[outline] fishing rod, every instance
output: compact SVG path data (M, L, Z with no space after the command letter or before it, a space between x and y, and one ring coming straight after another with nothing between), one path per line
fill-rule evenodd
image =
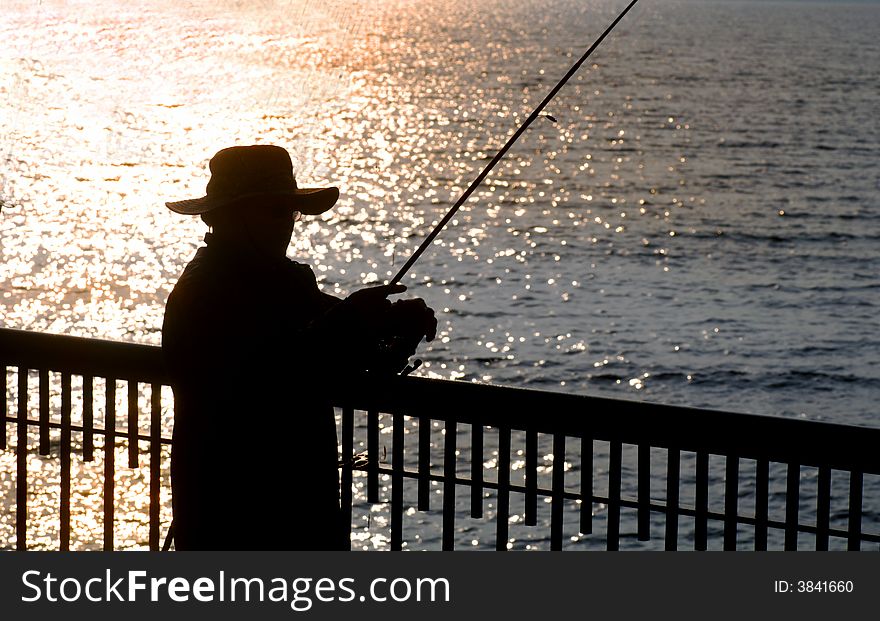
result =
M398 284L458 210L464 204L474 191L535 119L539 117L546 106L576 72L615 27L639 0L632 0L627 6L596 40L546 96L514 133L467 189L396 274L389 284ZM556 121L547 115L551 121Z

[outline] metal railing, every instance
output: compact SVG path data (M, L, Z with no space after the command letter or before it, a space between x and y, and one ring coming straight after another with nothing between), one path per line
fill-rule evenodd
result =
M341 460L341 505L352 523L354 477L366 479L366 503L390 502L390 549L404 549L405 488L416 487L415 510L436 510L431 498L441 492L441 547L447 551L456 547L456 522L464 517L494 528L496 550L510 548L511 506L522 507L522 524L528 527L549 526L549 548L560 551L567 542L600 536L606 549L619 550L621 539L631 535L640 542L662 538L666 550L752 547L761 551L776 544L788 551L807 546L826 551L834 541L853 551L880 542L877 513L864 510L866 488L870 507L877 507L880 476L880 429L697 409L413 377L393 377L381 382L353 379L332 396L339 410L342 454L353 457L358 446L366 446L366 460ZM80 449L84 463L95 459L95 436L104 437L103 497L103 548L114 549L114 492L117 450L125 450L129 468L138 468L142 454L148 455L149 549L157 550L168 523L161 518L160 494L169 490L163 464L169 452L167 430L173 405L163 406L163 389L169 383L159 347L0 329L0 356L7 384L17 367L17 382L0 392L3 421L0 450L16 449L15 472L2 472L5 480L15 479L15 548L28 549L29 455L58 453L60 465L58 548L69 549L71 537L71 453ZM96 377L103 386L103 425L96 425L93 414ZM117 429L119 382L126 384L125 426ZM72 420L72 378L76 378L77 420ZM713 506L709 497L723 488L723 505ZM52 396L61 398L55 416L50 412ZM379 437L388 433L390 419L390 452ZM467 511L456 508L463 495ZM390 486L390 500L379 492ZM770 510L781 503L781 516ZM784 491L774 489L784 479ZM146 413L139 403L150 403Z

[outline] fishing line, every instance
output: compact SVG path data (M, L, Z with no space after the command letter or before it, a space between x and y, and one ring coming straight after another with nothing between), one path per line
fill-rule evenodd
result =
M511 136L505 144L472 183L396 274L389 284L397 284L431 244L440 232L495 166L531 124L536 119L542 115L542 111L547 105L578 70L607 36L636 4L639 0L632 0L627 6L595 41L545 97L542 101ZM549 120L555 123L556 119L548 114L544 114Z

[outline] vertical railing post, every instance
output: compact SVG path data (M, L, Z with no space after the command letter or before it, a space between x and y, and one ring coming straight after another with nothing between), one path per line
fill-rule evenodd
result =
M785 529L784 549L787 551L793 551L797 550L798 544L798 520L800 496L799 492L800 466L796 463L788 463L787 468Z
M419 432L418 439L419 443L418 466L419 477L418 482L418 509L421 511L427 511L430 507L430 499L431 483L430 479L431 439L431 419L426 416L420 416L418 420Z
M38 370L39 394L39 454L45 456L50 455L50 408L49 385L49 376L48 369L43 368Z
M83 462L90 462L94 460L94 425L93 402L93 377L89 375L82 376L83 386Z
M138 453L139 449L138 444L138 382L130 377L127 381L128 389L128 415L127 422L128 444L128 467L133 469L138 468Z
M28 516L27 497L27 463L28 441L28 369L22 366L18 366L18 395L16 469L16 549L22 551L27 549L27 521Z
M827 551L829 546L830 507L831 489L831 471L829 467L825 466L821 466L818 471L817 492L816 535L816 541L815 546L817 551Z
M606 546L609 551L619 551L620 505L621 467L622 453L622 443L618 440L610 441L609 462L607 524L606 533L607 539Z
M7 397L7 384L8 380L7 373L7 369L5 362L0 365L3 375L3 385L2 392L0 392L0 424L2 424L2 429L0 429L0 450L6 450L8 445L7 440L7 422L10 418L7 411L8 406Z
M650 541L650 492L651 470L650 447L648 443L642 442L638 447L638 461L637 465L638 471L638 541Z
M525 485L526 489L525 496L525 501L524 524L527 526L533 526L537 524L537 465L538 442L537 431L530 429L526 432L525 461Z
M454 549L454 528L456 505L455 499L456 495L456 467L457 437L457 422L447 419L445 425L444 450L443 512L442 519L442 549L445 551Z
M475 519L482 518L483 510L483 426L475 421L471 426L472 427L471 440L471 503L470 516Z
M698 452L696 464L695 515L695 550L703 551L707 550L708 491L708 467L709 463L708 454L704 452Z
M391 550L396 551L402 550L403 491L404 445L404 415L400 412L393 412L392 417L392 491L391 514Z
M592 511L593 489L593 439L585 434L581 439L580 491L581 503L580 509L579 532L582 534L592 534Z
M70 547L70 508L71 486L71 375L67 372L63 372L61 379L61 404L60 457L61 480L60 515L60 551L68 551Z
M105 396L105 430L104 455L104 550L111 552L114 548L115 496L115 452L116 430L116 378L107 378Z
M161 439L161 384L151 383L150 434L150 494L149 517L149 550L156 551L160 550L160 515L162 450Z
M374 410L369 410L367 417L367 434L368 468L367 499L369 503L379 503L379 497L378 491L379 487L379 441L378 412Z
M739 459L736 455L728 454L726 458L725 491L724 536L724 551L735 551L737 546L738 515Z
M758 459L756 463L756 484L755 495L756 499L755 516L755 551L767 551L768 519L769 489L769 461L766 459Z
M848 551L856 551L860 550L861 542L862 498L863 492L863 473L853 470L850 474L848 533L848 540L847 547Z
M665 550L670 551L677 550L678 540L680 491L680 449L671 447L667 451L667 474Z
M502 424L498 429L498 446L497 475L498 487L496 521L496 551L504 551L508 550L509 527L510 459L511 437L511 428Z
M557 432L553 437L552 493L551 504L551 550L558 551L562 550L563 535L564 497L565 487L564 483L565 465L565 435Z

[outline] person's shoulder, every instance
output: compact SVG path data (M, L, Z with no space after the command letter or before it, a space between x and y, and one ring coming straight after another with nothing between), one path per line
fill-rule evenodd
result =
M203 298L214 290L219 290L223 289L221 276L209 257L205 247L201 247L196 253L194 257L187 265L173 288L168 300L169 304L177 300Z
M242 286L229 277L215 263L204 247L198 250L194 258L189 262L169 295L166 303L163 324L163 348L167 340L171 343L209 334L216 334L240 312L241 307L246 301L242 293Z
M289 268L293 280L297 281L301 288L307 288L313 300L317 300L318 308L324 311L331 307L341 300L337 297L322 291L318 284L316 276L313 270L309 265L301 263L288 259L290 264Z
M291 277L317 287L317 278L311 266L288 258L286 261L286 267L288 272Z

